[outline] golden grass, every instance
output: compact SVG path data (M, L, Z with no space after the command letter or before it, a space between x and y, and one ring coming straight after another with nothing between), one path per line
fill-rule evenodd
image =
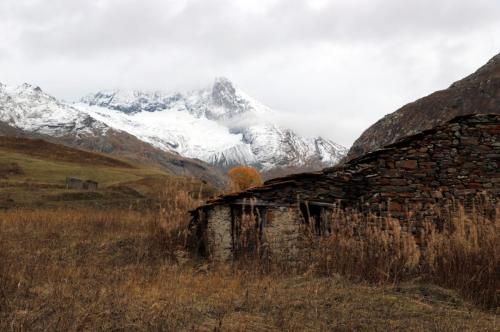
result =
M427 229L424 258L422 264L423 273L427 279L444 286L459 290L464 297L486 307L493 308L500 306L500 208L497 207L494 220L486 219L483 213L474 213L466 214L461 206L452 216L451 220L444 225L444 229L439 231L431 225L427 224Z
M482 213L466 214L462 206L449 211L450 218L443 222L442 229L438 230L434 223L424 222L424 233L419 235L421 244L417 245L415 236L402 230L400 221L389 218L381 218L353 213L345 214L339 213L332 215L332 235L318 239L311 239L310 245L313 258L309 258L315 265L315 270L325 275L339 273L355 281L361 280L379 284L393 284L407 280L419 279L457 290L464 298L486 308L498 308L500 300L500 211L497 211L493 220L484 217Z
M455 246L454 235L463 243L474 242L471 250L464 249L466 253L475 253L483 241L471 241L478 237L465 226L467 237L452 227L449 235L429 235L428 245L437 256L427 256L428 265L415 264L423 259L414 246L413 240L398 228L398 224L385 220L382 227L371 226L354 230L346 218L341 218L333 237L322 239L321 246L313 247L305 269L289 269L271 268L264 274L257 264L244 266L211 266L204 260L189 257L183 250L188 237L186 226L189 220L185 212L201 202L196 194L183 192L179 183L171 182L163 192L160 212L138 212L131 210L13 210L0 212L0 331L58 331L105 330L136 331L153 330L175 331L184 330L207 331L355 331L391 331L497 331L498 311L487 311L471 304L454 291L435 286L433 282L456 289L469 298L454 281L447 284L437 277L460 271L465 274L468 267L452 268L464 260L451 265L442 263L437 257L459 259L460 251L442 251L442 245ZM498 256L485 257L493 264L498 264ZM488 274L489 288L497 285ZM465 279L478 274L472 269L470 275L463 274ZM359 235L369 235L369 242ZM471 254L468 260L473 261L477 257Z
M205 330L244 331L365 330L454 331L458 329L473 331L494 331L496 316L479 310L463 302L454 292L421 283L411 283L394 286L372 286L362 283L352 283L337 275L322 277L311 274L286 275L278 272L265 275L253 273L251 269L234 270L229 267L206 268L204 261L190 260L181 265L161 254L161 249L151 236L151 224L158 216L128 211L100 211L89 214L85 211L13 211L1 213L0 234L1 251L0 280L0 331L62 330L69 331L92 330L123 330L132 331L155 330Z

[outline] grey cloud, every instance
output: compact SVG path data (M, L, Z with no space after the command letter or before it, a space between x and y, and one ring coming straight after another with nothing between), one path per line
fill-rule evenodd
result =
M407 102L438 89L467 74L500 50L500 23L497 18L500 11L500 2L495 0L410 0L356 0L326 1L318 8L314 8L305 0L168 0L1 0L0 5L0 29L4 32L0 36L0 79L12 83L30 81L61 97L71 100L97 89L108 88L130 88L184 90L207 84L215 76L226 75L258 99L288 115L282 119L299 131L308 134L320 134L349 145L371 122Z
M223 0L201 1L186 1L180 10L173 10L169 1L111 0L107 1L38 1L36 6L15 6L13 10L22 18L27 26L20 36L21 47L37 54L69 54L75 56L87 56L109 52L132 52L137 47L147 47L153 50L181 47L189 50L206 52L208 56L218 56L225 60L229 57L253 56L257 52L299 44L304 45L323 41L348 43L365 42L385 42L394 38L425 38L430 34L456 35L477 27L496 23L500 3L493 1L411 1L386 0L382 1L333 1L320 11L316 11L307 6L306 1L296 0L279 1L264 15L245 12L236 5L237 1Z

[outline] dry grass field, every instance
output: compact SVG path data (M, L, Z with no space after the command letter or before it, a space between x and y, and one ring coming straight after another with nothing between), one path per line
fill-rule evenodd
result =
M171 251L152 232L155 216L121 211L95 212L90 215L84 211L29 212L15 211L1 214L1 258L0 331L46 331L118 330L129 331L156 330L207 330L241 331L254 330L329 330L350 331L354 330L473 331L495 331L497 314L480 309L465 301L456 293L418 280L396 284L375 285L364 282L352 282L337 274L322 276L313 273L273 272L262 274L249 268L207 267L203 261L177 261L170 255Z
M465 225L444 236L434 234L428 244L436 249L421 269L417 268L414 244L403 234L389 239L380 229L367 227L364 231L372 236L370 241L357 242L349 235L350 229L340 224L335 236L324 240L300 266L263 266L251 259L240 265L210 266L204 260L190 257L182 250L186 240L187 211L200 202L173 182L163 192L160 211L64 209L54 210L10 210L0 213L0 331L326 331L498 331L498 275L498 230L487 224L472 228Z
M428 225L424 246L425 256L418 248L414 238L402 231L395 220L340 214L332 216L336 228L331 236L319 240L304 230L311 250L294 262L262 261L248 254L235 264L210 265L206 260L192 256L185 249L189 240L187 211L197 206L215 191L197 181L171 175L158 170L83 151L84 161L80 162L78 150L49 145L32 146L37 142L3 140L0 144L0 267L0 331L336 331L497 331L499 316L500 251L499 222L468 215L459 208L441 232ZM99 180L100 189L92 191L66 190L63 185L66 175Z

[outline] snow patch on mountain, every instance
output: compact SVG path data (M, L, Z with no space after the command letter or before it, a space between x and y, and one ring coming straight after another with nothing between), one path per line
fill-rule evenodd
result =
M8 86L0 83L0 121L26 131L58 137L70 136L78 138L86 136L103 137L111 129L128 133L164 151L174 152L186 157L199 159L224 168L242 164L254 166L264 170L276 167L298 166L315 163L321 166L329 166L339 161L346 153L345 148L331 141L320 137L312 138L304 137L276 123L276 112L249 96L225 78L218 78L211 86L185 93L148 92L136 91L103 91L87 96L77 103L71 104L60 101L44 92L38 87L25 84L15 87Z
M80 111L72 106L62 102L42 91L41 88L25 83L19 86L8 86L0 83L0 121L4 122L14 127L27 131L59 137L71 134L80 135L103 135L107 132L108 127L92 118L85 112Z
M274 111L251 97L225 78L217 78L212 86L183 94L179 92L169 93L164 92L120 91L102 91L85 97L74 107L113 128L125 131L159 148L170 151L174 151L188 157L197 158L225 168L241 164L252 165L265 170L276 167L299 166L312 162L320 163L324 166L331 166L340 160L346 153L345 148L329 140L320 137L310 138L300 136L291 130L280 126L272 121L278 117Z
M198 118L187 112L180 112L176 110L166 110L154 112L144 112L128 113L96 106L88 106L84 104L76 104L75 107L111 127L129 133L150 144L163 150L174 151L184 156L208 161L214 154L238 145L241 140L241 135L234 135L230 133L228 128L206 118L202 117Z

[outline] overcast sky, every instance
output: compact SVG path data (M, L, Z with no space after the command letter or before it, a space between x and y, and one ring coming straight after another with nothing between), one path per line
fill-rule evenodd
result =
M324 136L348 146L371 124L384 115L415 99L448 86L454 81L470 73L500 51L500 0L490 0L254 0L0 0L0 82L8 84L33 83L57 97L73 102L89 92L104 89L188 90L208 85L216 76L225 76L255 98L284 114L283 122L303 134Z

